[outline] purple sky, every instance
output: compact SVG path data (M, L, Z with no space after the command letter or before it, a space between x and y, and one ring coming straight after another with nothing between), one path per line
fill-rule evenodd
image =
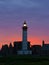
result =
M3 42L8 41L12 41L11 38L15 38L13 39L18 40L20 37L21 39L22 32L21 34L22 30L21 28L24 21L25 20L26 20L29 28L28 33L28 38L29 36L32 40L29 41L33 42L31 41L35 42L33 41L34 37L36 39L36 38L40 39L40 41L44 39L48 42L49 42L49 0L0 0L0 43ZM36 40L34 41L38 42L38 40Z

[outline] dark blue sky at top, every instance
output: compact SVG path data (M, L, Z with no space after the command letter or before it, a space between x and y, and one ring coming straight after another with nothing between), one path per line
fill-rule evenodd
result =
M7 35L11 34L11 36L17 32L17 33L21 32L21 28L24 20L26 20L28 24L29 28L29 32L30 30L29 34L32 36L49 36L49 0L0 0L0 33L4 36L9 36Z

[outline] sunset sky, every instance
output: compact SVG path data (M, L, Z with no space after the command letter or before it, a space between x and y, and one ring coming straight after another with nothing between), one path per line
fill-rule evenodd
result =
M22 39L22 28L24 20L26 20L28 27L28 39L31 43L31 44L35 45L33 44L42 44L42 40L45 40L45 42L49 43L49 0L0 0L0 47L5 44L9 44L10 42L17 41L21 41Z

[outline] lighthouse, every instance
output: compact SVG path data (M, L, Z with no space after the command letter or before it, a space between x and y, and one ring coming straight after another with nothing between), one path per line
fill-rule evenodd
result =
M24 21L22 28L22 46L21 50L19 50L18 49L17 54L22 55L32 54L32 51L28 49L28 45L27 34L28 27L26 21Z
M26 21L24 21L22 29L22 50L27 50L27 44L28 46L27 37L27 31L28 27L27 26Z
M22 34L23 38L22 36L23 42L25 42L23 41L27 42L27 31L28 27L27 26L26 21L25 21L22 28L23 33Z

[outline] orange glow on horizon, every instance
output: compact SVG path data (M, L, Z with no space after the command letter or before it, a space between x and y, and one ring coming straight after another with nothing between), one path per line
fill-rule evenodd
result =
M8 44L8 46L11 42L13 46L13 42L16 41L22 41L22 40L19 36L17 37L13 36L13 39L12 37L7 40L7 38L5 38L3 42L2 40L0 43L0 47L1 49L2 45ZM42 45L42 39L37 37L32 38L30 37L29 36L28 41L30 41L30 44L33 45ZM47 40L45 39L46 42L49 42L48 39L49 39L48 37ZM6 40L6 41L5 42L5 40Z

